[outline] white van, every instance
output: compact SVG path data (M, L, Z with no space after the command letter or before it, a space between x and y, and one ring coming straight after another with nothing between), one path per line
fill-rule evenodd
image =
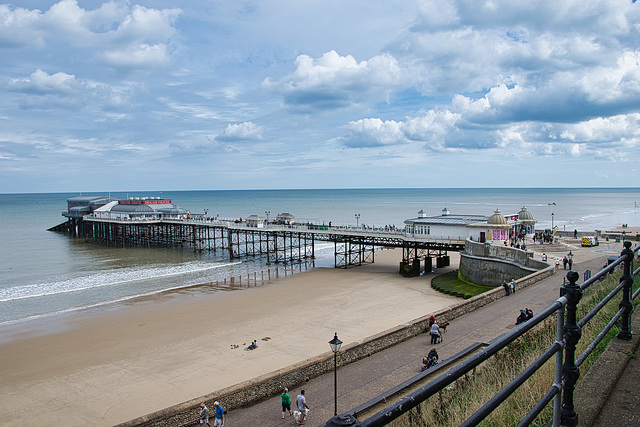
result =
M599 244L597 237L593 236L583 236L581 242L581 246L585 247L598 246Z

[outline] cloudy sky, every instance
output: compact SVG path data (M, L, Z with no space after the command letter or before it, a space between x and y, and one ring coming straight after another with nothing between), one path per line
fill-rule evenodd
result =
M113 191L214 189L432 187L542 187L639 186L640 157L640 5L631 0L436 0L391 2L387 0L262 0L244 1L210 0L52 1L22 0L0 6L0 192Z

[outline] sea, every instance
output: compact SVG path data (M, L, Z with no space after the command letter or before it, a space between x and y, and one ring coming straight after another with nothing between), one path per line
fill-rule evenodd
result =
M333 244L316 242L315 261L295 266L266 266L266 259L256 258L229 261L224 252L197 252L187 249L105 247L47 229L65 221L61 213L67 209L67 199L74 196L103 195L124 199L131 197L162 197L195 214L202 213L221 218L245 218L253 214L274 219L278 213L291 213L299 221L338 226L392 226L403 228L405 219L417 217L420 209L428 216L440 215L445 207L453 214L477 214L489 216L498 208L504 214L517 214L525 205L537 221L536 228L543 229L558 225L560 230L572 231L609 230L625 225L640 226L640 188L604 188L444 189L362 189L171 191L22 194L0 194L0 327L87 309L112 307L116 303L163 292L179 292L196 285L207 284L210 292L242 291L245 286L258 286L263 279L298 273L312 268L333 267Z

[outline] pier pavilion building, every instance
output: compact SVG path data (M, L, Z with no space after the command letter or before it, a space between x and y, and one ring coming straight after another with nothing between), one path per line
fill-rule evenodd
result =
M67 203L68 207L67 211L63 212L62 215L68 218L81 218L85 215L89 214L111 202L117 200L107 196L76 196L67 199Z
M453 214L445 207L439 216L427 216L422 209L418 213L418 217L405 220L407 234L417 237L448 238L469 239L480 242L493 241L506 241L510 236L519 235L520 233L529 234L533 233L536 221L524 205L518 214L504 216L498 208L491 216L479 215L465 215Z
M179 207L170 200L157 197L131 197L126 200L108 200L99 207L88 211L87 207L75 206L80 210L85 209L85 215L89 214L95 218L119 220L137 220L160 219L185 219L190 215L188 211ZM71 206L68 199L69 211L71 211ZM89 203L96 203L96 200L90 200Z

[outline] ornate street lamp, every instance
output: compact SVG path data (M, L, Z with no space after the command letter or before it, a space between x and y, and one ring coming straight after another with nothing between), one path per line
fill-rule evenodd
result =
M331 349L334 354L334 416L337 415L337 354L340 350L341 345L342 341L339 340L337 336L337 332L336 332L333 339L329 342Z
M554 213L551 213L552 219L551 228L553 232L554 224Z
M356 228L358 228L358 226L359 218L362 216L359 214L355 214L356 222Z
M269 223L269 216L271 212L269 211L265 211L266 216L267 220L266 222L268 226Z

